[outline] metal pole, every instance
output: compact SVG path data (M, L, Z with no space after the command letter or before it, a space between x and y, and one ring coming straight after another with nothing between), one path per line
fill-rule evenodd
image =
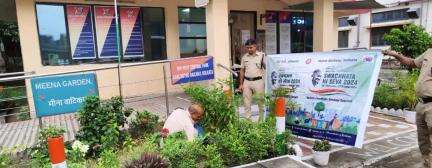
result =
M166 117L168 118L170 112L169 105L169 101L168 92L167 81L166 72L165 63L163 66L164 85L165 94L166 110Z
M121 78L121 62L120 39L120 34L118 18L117 4L117 0L114 0L115 15L116 31L116 38L117 46L118 64L118 77L119 93L120 97L122 97L122 93Z
M38 117L39 125L39 129L42 129L43 127L42 117Z

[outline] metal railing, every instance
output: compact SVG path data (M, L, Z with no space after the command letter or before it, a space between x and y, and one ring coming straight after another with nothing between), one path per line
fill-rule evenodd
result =
M125 102L126 106L140 110L145 109L151 112L157 113L161 118L165 118L169 115L170 109L178 107L186 106L191 103L179 92L181 87L171 85L170 80L172 76L169 70L169 63L173 61L192 59L194 58L186 58L184 59L174 59L148 62L130 63L106 65L99 68L89 68L69 71L56 73L36 74L32 72L11 73L0 76L0 83L26 80L30 80L34 78L44 77L56 75L63 75L88 72L93 72L97 74L106 72L113 74L112 78L117 78L120 82L115 82L110 78L97 78L99 91L109 91L114 95L123 93L122 97ZM52 124L56 124L66 128L68 136L65 137L66 140L71 140L78 128L75 128L77 123L75 114L67 114L40 118L31 118L30 120L13 123L0 124L0 146L11 147L15 144L23 144L30 147L36 140L35 136L43 123ZM22 115L35 114L35 111L30 109L27 104L20 105L0 107L0 119ZM33 102L33 96L25 96L6 97L0 98L0 103L14 103L12 101L31 100L27 102ZM140 77L129 80L137 72L141 73L149 69L149 65L154 65L157 64L161 66L151 67L151 70L158 73L162 72L162 75L152 75L152 77ZM0 89L0 92L9 89L23 89L30 88L25 86L14 86ZM134 89L137 88L144 88L151 85L155 87L151 89ZM121 78L114 72L120 69ZM217 67L222 67L228 70L230 69L219 64ZM198 84L209 84L206 82L198 82ZM115 93L117 88L119 88L119 92ZM111 81L105 82L106 79Z

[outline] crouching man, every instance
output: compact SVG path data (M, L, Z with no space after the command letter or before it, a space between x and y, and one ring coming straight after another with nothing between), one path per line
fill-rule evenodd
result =
M178 132L184 131L186 134L188 141L193 141L198 134L198 130L193 126L203 117L204 113L204 110L201 105L196 104L192 104L187 110L179 109L174 110L169 116L165 122L163 128L168 130L168 135L171 134Z

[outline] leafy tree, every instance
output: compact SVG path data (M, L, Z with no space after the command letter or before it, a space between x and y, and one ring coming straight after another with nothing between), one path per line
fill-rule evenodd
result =
M315 106L314 108L317 112L318 110L318 114L319 113L325 110L325 104L322 102L318 102Z
M396 28L392 29L389 33L384 36L384 40L390 44L392 50L402 53L404 55L409 56L413 58L417 57L427 50L428 48L432 47L432 36L426 32L423 27L412 24L408 25L404 25L402 29Z

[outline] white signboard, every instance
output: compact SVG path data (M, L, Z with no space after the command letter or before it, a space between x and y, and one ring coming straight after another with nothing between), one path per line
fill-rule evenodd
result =
M297 135L317 139L325 139L337 143L358 147L362 147L368 117L381 64L382 58L381 52L377 51L342 51L340 52L308 53L290 54L270 55L267 57L266 84L266 92L269 93L272 89L283 86L291 86L295 88L295 92L290 95L290 99L298 104L298 108L287 110L286 120L287 128Z

